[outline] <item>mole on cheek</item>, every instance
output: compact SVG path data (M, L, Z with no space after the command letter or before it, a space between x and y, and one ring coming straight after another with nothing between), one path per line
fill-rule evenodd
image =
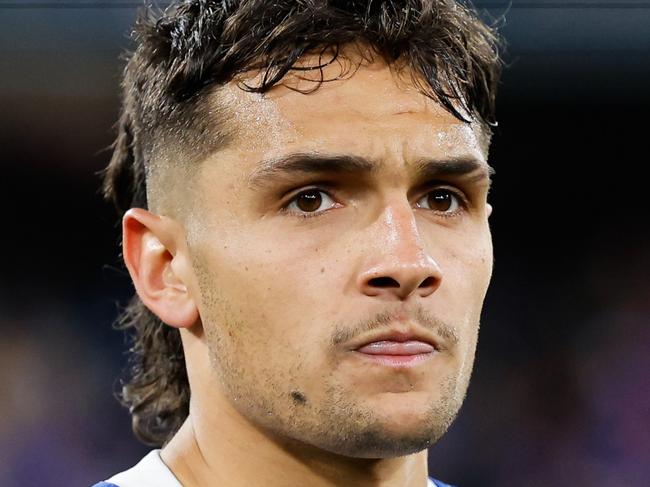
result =
M302 393L298 391L292 391L290 395L293 400L294 404L299 405L304 405L307 403L307 399L305 395Z

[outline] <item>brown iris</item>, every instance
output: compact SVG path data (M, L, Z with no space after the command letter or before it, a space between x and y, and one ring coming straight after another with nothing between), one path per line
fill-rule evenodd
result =
M447 190L442 189L438 189L433 191L429 193L427 201L428 204L431 209L442 212L447 212L451 207L453 203L453 197L451 193Z
M302 211L307 212L313 212L317 210L321 206L322 202L322 196L320 191L316 190L309 190L301 193L297 196L296 200L296 204L298 208Z

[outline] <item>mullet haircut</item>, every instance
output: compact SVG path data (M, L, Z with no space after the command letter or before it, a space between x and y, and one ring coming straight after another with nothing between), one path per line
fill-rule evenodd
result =
M185 163L225 144L228 125L217 109L209 111L208 97L213 90L251 71L259 72L261 81L253 86L240 81L239 86L246 91L265 93L291 72L319 69L323 83L322 69L335 60L341 47L352 44L365 45L389 64L410 71L413 84L425 95L435 100L456 117L467 122L475 120L488 129L494 123L495 94L502 67L498 51L500 41L494 29L481 21L469 5L448 0L187 0L158 13L147 7L142 11L134 31L136 50L129 55L122 82L122 109L112 158L104 174L103 192L106 198L114 203L121 217L131 207L148 208L147 187L157 156L173 144L185 155ZM133 333L129 377L123 384L119 398L130 410L134 433L143 443L159 447L168 442L188 415L190 392L179 331L166 325L143 305L136 294L119 319L117 327ZM318 65L305 68L298 63L304 54L321 54Z

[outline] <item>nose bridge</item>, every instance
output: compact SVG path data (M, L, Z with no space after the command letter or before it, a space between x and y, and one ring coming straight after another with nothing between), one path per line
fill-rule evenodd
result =
M385 232L381 232L379 237L384 247L399 260L416 262L425 258L426 253L424 242L420 234L413 210L407 202L398 201L392 200L385 208L380 218L381 229Z
M372 238L375 244L371 253L363 258L367 260L358 280L360 290L366 295L392 299L397 298L403 300L415 292L424 297L429 295L438 288L442 275L440 268L427 250L426 243L421 234L412 207L406 199L394 198L386 202L376 223Z

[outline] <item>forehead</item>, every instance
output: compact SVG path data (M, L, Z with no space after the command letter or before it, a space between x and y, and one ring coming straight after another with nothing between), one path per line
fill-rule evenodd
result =
M263 95L244 91L235 83L229 83L218 94L220 102L230 107L237 134L227 152L235 151L252 159L273 158L289 152L339 153L343 152L378 160L392 159L406 162L423 157L445 158L468 157L484 161L485 155L480 143L482 132L478 123L470 124L457 119L436 102L418 91L408 80L408 73L395 73L385 62L362 63L348 75L340 79L341 66L335 63L324 68L323 76L326 81L310 93L304 93L315 88L320 72L300 72L300 76L312 79L303 79L294 74L287 76L282 83Z

